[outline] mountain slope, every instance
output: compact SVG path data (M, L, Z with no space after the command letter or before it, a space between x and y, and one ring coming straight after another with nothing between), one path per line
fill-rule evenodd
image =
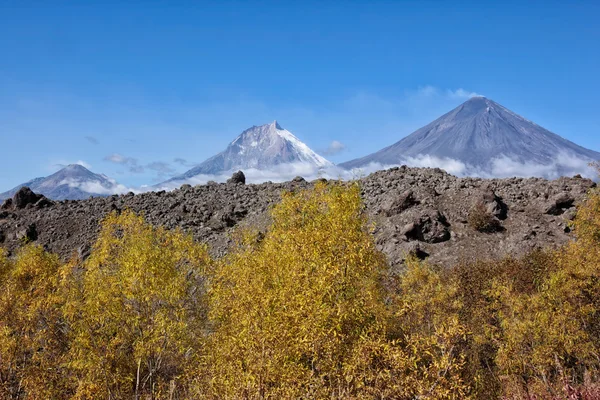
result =
M343 163L339 166L349 169L363 167L373 163L388 165L401 164L412 158L427 156L457 160L473 170L481 170L493 173L500 159L508 159L515 164L548 166L555 165L560 169L561 158L567 158L565 164L573 163L573 159L580 160L583 166L586 161L600 159L600 153L579 146L518 115L497 103L484 97L474 97L446 114L394 144L368 156Z
M27 186L36 193L42 194L51 199L58 200L77 200L86 199L92 196L100 196L112 194L118 191L118 184L104 175L99 174L95 174L79 164L71 164L51 175L47 177L40 177L24 183L6 192L0 194L0 200L11 197L22 187Z
M275 120L273 123L260 126L254 126L244 131L228 145L226 149L183 174L168 180L173 181L183 180L204 174L208 175L228 172L240 169L249 169L266 170L284 164L302 163L317 169L332 166L333 164L313 151L290 132L282 128Z

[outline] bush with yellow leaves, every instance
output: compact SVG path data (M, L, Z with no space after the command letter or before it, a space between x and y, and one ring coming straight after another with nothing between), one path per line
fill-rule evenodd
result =
M19 251L15 259L9 260L0 248L0 399L17 399L26 397L32 399L66 398L70 392L66 370L62 364L68 347L67 327L60 311L65 299L60 290L60 274L61 264L57 256L46 253L40 246L28 245Z
M383 285L388 273L386 262L375 246L368 232L358 184L320 184L312 190L284 195L282 202L273 209L273 226L259 242L251 235L246 235L238 251L218 263L209 291L211 321L214 327L204 370L198 383L198 394L210 398L386 398L407 399L423 396L434 398L464 398L468 391L458 372L464 363L457 351L466 334L454 314L446 314L448 300L443 286L427 279L422 290L411 287L425 272L417 267L404 277L398 305L394 306ZM431 318L417 314L443 302L444 309L431 311ZM432 323L425 328L419 325L420 318ZM438 290L438 296L431 300L429 290ZM390 327L398 328L395 336Z
M477 376L470 375L466 363L465 351L470 339L470 335L466 327L459 321L459 312L462 306L457 296L457 287L454 283L443 281L441 274L426 264L410 258L407 263L407 269L399 278L396 292L391 295L387 331L384 335L372 336L364 339L355 348L355 356L349 363L352 373L348 375L359 382L356 398L407 399L423 398L436 399L470 399L472 395Z
M258 243L251 234L245 234L238 251L218 263L209 291L211 321L214 325L206 367L206 378L198 385L202 395L214 398L320 398L329 397L340 398L349 395L350 385L343 373L343 365L352 352L354 345L364 336L369 335L384 323L385 313L380 281L385 268L385 260L376 250L365 229L358 187L318 184L313 191L285 194L281 203L273 209L273 226Z
M237 248L221 260L211 261L206 248L181 232L152 227L130 211L106 216L89 260L62 264L57 257L30 243L10 259L0 250L0 399L145 399L263 399L267 398L346 399L597 399L600 392L600 193L594 190L580 207L573 226L577 239L560 249L536 251L520 259L475 260L444 270L410 258L404 271L391 271L372 241L357 184L319 183L312 189L284 194L281 202L272 209L272 226L264 235L245 231L238 232Z
M577 239L555 253L553 259L554 267L533 293L518 292L510 282L497 282L490 295L497 299L500 334L498 338L498 349L497 362L501 379L505 381L506 392L519 398L535 393L540 396L567 395L570 389L598 381L600 364L600 195L594 191L579 209L573 226Z
M120 215L112 213L102 222L102 229L90 257L85 263L82 270L74 269L67 275L69 296L63 310L71 328L71 339L68 364L77 382L75 398L85 399L98 398L118 399L133 398L173 398L174 393L184 394L187 382L186 373L203 351L203 341L206 334L205 277L210 260L205 246L196 244L189 235L154 227L127 210Z

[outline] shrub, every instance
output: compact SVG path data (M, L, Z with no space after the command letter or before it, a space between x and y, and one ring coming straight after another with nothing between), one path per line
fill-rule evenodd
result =
M213 328L204 373L198 384L198 396L214 398L384 398L407 399L425 396L436 398L467 398L469 390L461 375L464 365L460 350L468 333L458 322L453 289L447 288L429 268L418 263L400 278L401 291L393 295L384 290L383 282L388 276L387 265L368 234L358 185L328 185L320 183L312 190L286 195L273 211L273 225L262 241L257 242L252 235L246 235L237 252L218 264L209 293Z
M478 202L473 206L469 212L468 217L468 225L472 228L480 232L491 233L501 230L501 225L499 220L494 216L487 211L484 203Z
M67 398L70 392L68 376L62 363L68 346L64 321L61 314L61 309L64 299L59 288L59 272L62 266L57 256L48 254L40 246L28 245L19 251L15 259L8 260L4 252L0 249L0 398Z
M593 192L579 210L574 224L577 240L554 253L553 260L554 265L541 284L531 293L516 290L510 282L498 282L488 294L496 299L498 312L498 353L496 359L499 375L504 382L506 396L528 396L533 393L541 398L555 396L558 392L565 397L569 395L566 391L598 381L600 344L600 268L600 196Z
M386 267L385 260L375 247L366 230L358 186L327 185L319 182L313 191L285 194L281 203L272 210L273 226L259 243L249 234L245 235L238 251L218 263L209 292L211 321L215 325L208 356L207 375L199 387L204 396L215 398L252 398L343 397L350 394L352 383L344 379L343 366L357 342L379 329L385 317L381 279Z
M204 277L210 262L206 247L194 243L191 237L180 232L151 227L140 217L126 210L122 215L111 214L103 221L101 232L90 257L83 266L82 275L76 269L68 275L69 299L63 310L72 328L72 333L69 365L78 382L75 398L138 398L146 395L155 398L166 398L175 392L184 393L186 383L185 374L202 354L205 329Z

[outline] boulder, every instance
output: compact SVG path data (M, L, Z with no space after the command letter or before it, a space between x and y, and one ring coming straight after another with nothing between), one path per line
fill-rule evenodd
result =
M35 207L40 208L50 207L50 206L54 205L54 202L51 200L43 196L35 203Z
M80 261L85 261L91 254L91 248L88 244L84 244L80 246L79 246L77 250L77 254Z
M38 235L37 230L35 224L31 224L16 231L15 236L16 239L20 241L25 241L27 242L36 240Z
M407 257L412 257L416 258L420 260L425 260L430 255L425 251L423 250L421 246L418 242L411 242L407 244L407 246L406 253Z
M26 187L22 187L15 193L12 199L12 203L15 208L20 209L24 208L30 204L34 204L44 197L33 192L30 188Z
M574 206L575 200L571 194L563 192L553 197L549 202L544 205L543 212L544 214L555 215L560 215L564 213L564 211Z
M398 196L395 196L389 199L384 203L382 208L385 215L389 217L395 215L399 214L414 205L419 203L415 200L414 195L412 190L409 190Z
M245 217L248 211L244 209L239 206L234 206L233 204L229 204L224 206L222 210L214 214L208 224L214 231L221 231L227 228L233 227Z
M484 187L481 191L477 197L476 203L478 202L482 204L487 212L494 217L498 218L499 220L503 220L507 218L508 209L506 205L502 200L492 189L488 187Z
M443 215L438 210L433 210L425 213L411 223L405 225L401 232L406 236L407 240L416 240L428 243L439 243L449 240L451 236L448 223Z
M12 198L9 198L5 200L0 207L0 209L5 210L11 209L13 206L13 202Z
M231 179L230 177L227 181L228 184L239 184L237 183L245 184L246 180L244 173L240 170L232 174Z
M246 216L247 210L231 205L225 209L221 215L221 219L227 227L233 227Z

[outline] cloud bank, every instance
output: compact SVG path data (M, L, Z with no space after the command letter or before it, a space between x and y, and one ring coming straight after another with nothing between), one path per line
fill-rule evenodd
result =
M88 193L96 195L105 196L116 194L124 194L129 192L138 193L143 192L138 188L131 188L118 183L113 179L105 177L109 183L109 185L104 185L99 181L80 181L73 179L66 179L60 182L59 185L63 185L65 184L72 188L76 188Z
M565 153L560 153L549 162L545 164L516 160L505 155L501 155L490 160L489 164L485 167L474 166L452 158L444 158L428 155L421 155L414 157L408 157L396 164L384 165L376 163L372 163L363 168L353 169L358 173L367 174L377 170L386 169L403 165L426 168L440 168L453 175L460 177L477 177L490 179L501 178L520 177L524 178L537 177L548 179L556 179L562 176L573 176L578 174L584 177L592 179L597 178L597 172L588 164L593 160L579 157L573 154Z
M281 182L288 181L299 175L309 181L319 178L349 180L361 178L377 171L405 165L410 167L433 168L438 168L458 177L502 178L517 177L527 178L534 177L554 179L564 176L573 176L577 174L590 179L596 178L596 171L588 165L591 160L578 157L572 154L560 153L549 164L540 164L515 160L503 155L493 158L485 168L473 166L451 158L442 158L429 155L420 155L416 157L408 157L395 164L386 164L372 163L360 168L349 170L336 166L320 169L304 163L284 164L270 170L242 169L246 177L246 183ZM205 184L210 181L225 182L234 171L229 171L220 174L210 175L198 175L190 179L170 182L145 190L171 190L179 187L183 184Z

